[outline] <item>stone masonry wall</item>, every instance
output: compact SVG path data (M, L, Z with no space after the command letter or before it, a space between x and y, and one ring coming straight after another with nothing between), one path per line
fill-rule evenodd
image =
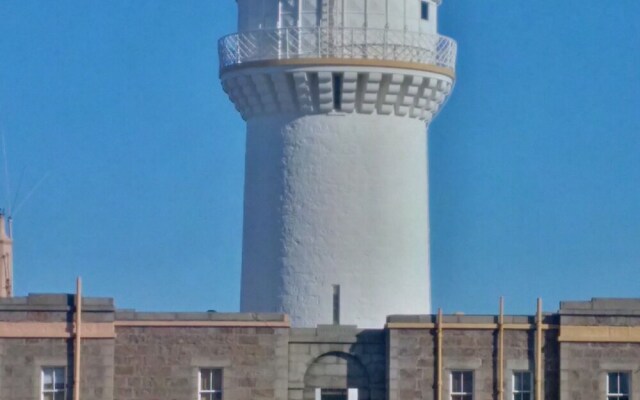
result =
M297 328L292 330L289 346L289 400L315 400L314 392L316 388L335 389L358 388L359 392L359 400L386 400L386 336L384 330L360 330L353 326L320 326L316 328Z
M115 358L115 400L192 400L197 397L199 368L223 368L223 395L225 400L282 400L286 398L288 360L287 356L288 328L220 327L118 327L117 332Z
M494 373L496 365L494 355L497 333L492 330L445 330L443 337L443 394L444 398L450 398L450 383L451 371L464 370L472 370L474 383L473 388L474 393L473 398L477 400L492 400L495 392L495 377Z
M612 372L622 372L630 374L631 398L635 399L640 398L640 343L634 334L640 326L640 299L595 299L589 301L569 302L562 302L559 314L561 326L560 359L560 379L559 384L560 400L591 400L607 398L607 373ZM623 335L627 333L629 342L616 343L621 337L609 342L601 335L611 330ZM583 335L580 342L562 336L562 330L569 328L578 329Z
M388 333L388 361L389 365L388 374L388 400L402 400L435 399L436 355L436 338L433 330L413 329L390 329Z
M111 299L83 298L83 332L81 362L81 398L89 400L191 400L197 397L199 369L204 368L222 368L224 400L314 400L316 389L358 388L360 400L432 400L436 398L437 366L437 339L434 327L435 316L390 316L387 329L364 330L351 326L319 326L315 328L289 328L286 317L278 314L158 313L115 312ZM589 302L565 302L559 313L545 315L543 340L544 400L592 400L606 398L608 372L629 372L631 379L631 398L640 398L640 319L640 300L616 299L595 299ZM72 295L31 295L27 297L0 300L0 400L33 400L41 397L41 374L43 366L66 368L67 400L71 400L74 370L74 308ZM451 370L473 371L474 376L474 400L497 400L497 316L444 315L442 398L450 398ZM505 316L505 323L512 326L504 331L504 399L512 398L513 372L534 371L535 335L532 316Z
M435 399L437 395L437 338L435 328L389 329L389 368L388 372L389 400ZM454 329L448 328L443 330L443 361L442 394L445 399L450 398L451 378L451 371L472 371L474 378L473 392L474 400L492 400L497 398L498 389L497 354L498 333L496 329ZM533 376L534 372L535 334L534 330L505 330L504 341L504 398L512 398L513 373L517 371L529 371ZM546 400L558 399L558 356L557 331L551 330L545 332L543 344L544 386ZM444 322L454 322L486 324L495 322L495 317L461 317L447 316ZM434 317L420 317L413 322L426 324L432 323ZM520 321L521 317L510 317L508 323L529 323L528 318ZM404 322L412 322L406 316L395 318Z
M640 343L561 343L561 371L560 375L561 383L561 400L597 400L606 398L606 372L629 372L631 376L631 385L632 389L631 398L639 398L640 394L639 386L640 378Z
M15 400L31 400L40 398L41 372L41 367L55 366L68 367L71 363L67 356L71 346L68 340L62 339L0 339L0 398ZM66 375L67 382L71 382L73 374L71 369L67 368Z
M66 374L66 399L72 398L74 367L74 341L69 335L73 330L73 295L55 295L32 295L21 297L2 299L0 303L0 323L6 329L21 323L34 323L42 325L43 336L50 335L53 329L57 334L69 336L56 338L50 337L15 338L9 337L0 338L0 400L27 400L40 399L42 387L41 376L43 367L64 367ZM113 373L114 339L106 339L83 339L81 350L81 396L86 399L113 400ZM86 310L83 314L83 322L113 322L113 305L110 299L88 299L82 302ZM29 335L37 335L32 330ZM60 328L51 328L55 325Z
M560 399L560 345L558 341L558 330L549 330L544 332L543 336L544 340L543 345L543 363L544 379L543 383L545 400L553 400Z
M28 400L39 399L41 395L41 372L43 367L64 367L66 371L67 393L67 399L71 399L73 376L73 341L68 339L56 339L31 338L27 339L0 339L0 399L15 400ZM113 400L113 365L114 341L109 339L96 340L90 339L84 341L82 346L81 359L82 370L81 379L81 394L83 398L95 400Z

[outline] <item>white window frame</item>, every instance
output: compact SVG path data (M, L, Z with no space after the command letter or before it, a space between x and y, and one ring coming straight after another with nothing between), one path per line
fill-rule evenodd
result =
M533 399L532 394L533 396L533 375L531 371L525 370L517 370L512 372L512 400L516 400L516 396L519 394L529 394L531 399ZM523 375L528 374L529 386L530 390L519 390L516 386L516 375Z
M606 374L606 396L607 400L612 400L619 399L625 397L631 400L631 384L632 386L631 377L631 373L627 371L608 371ZM610 385L610 378L612 374L616 374L616 378L618 382L618 391L615 393L611 392ZM620 377L622 375L626 375L628 384L628 392L626 393L621 392Z
M449 384L450 394L450 399L453 400L455 396L471 396L472 400L474 399L474 384L475 378L473 370L451 370L449 376L450 380ZM470 391L465 391L465 382L462 378L462 392L454 392L453 387L453 378L454 374L464 374L465 373L470 373L472 377Z
M66 368L58 366L50 366L46 367L42 367L40 377L40 396L41 400L45 400L45 394L52 394L54 399L58 393L62 393L64 398L66 399L66 391L67 387L66 376ZM63 383L62 389L56 388L56 379L56 371L62 371ZM52 389L45 389L45 376L48 371L51 375Z
M209 395L213 394L220 393L220 398L222 399L224 398L223 387L224 372L222 368L200 368L198 371L198 400L202 399L202 395ZM206 373L210 373L213 371L218 371L220 375L221 388L202 389L202 381L203 373L208 372ZM215 380L211 379L212 386Z

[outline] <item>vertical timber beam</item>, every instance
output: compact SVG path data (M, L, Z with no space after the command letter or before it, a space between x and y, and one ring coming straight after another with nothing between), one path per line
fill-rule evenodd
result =
M542 387L542 321L542 299L538 297L537 304L536 320L535 361L535 400L543 400Z
M73 391L73 400L80 400L80 368L81 344L82 302L82 282L79 276L76 283L75 310L75 333L74 337L75 341L74 356L74 363L73 368L74 372Z
M499 306L498 329L498 357L497 372L498 376L497 383L498 387L497 390L498 396L498 400L503 400L504 396L504 297L500 297Z
M443 374L443 358L442 343L443 339L442 314L442 310L443 309L439 308L436 322L437 336L437 400L442 400Z

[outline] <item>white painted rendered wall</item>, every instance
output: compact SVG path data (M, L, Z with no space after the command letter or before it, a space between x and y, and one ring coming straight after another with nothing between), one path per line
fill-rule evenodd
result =
M382 327L388 314L421 314L430 313L427 139L425 123L417 119L387 115L344 114L334 113L327 115L277 115L256 117L248 120L245 189L242 291L241 306L242 311L287 312L296 326L312 326L332 323L332 284L341 286L341 322L366 327Z
M339 27L402 30L416 32L437 33L437 2L429 0L429 20L421 20L421 0L237 0L239 12L238 21L239 31L248 31L262 29L301 27L316 27L322 23L322 6L324 1L325 8L333 17L331 26Z
M429 1L429 20L421 20L421 0L239 0L239 33L220 40L221 79L224 88L247 124L241 307L242 312L283 312L290 315L294 327L333 323L334 285L340 285L340 323L380 329L390 314L430 314L428 179L427 166L427 127L453 89L456 43L437 34L437 0Z

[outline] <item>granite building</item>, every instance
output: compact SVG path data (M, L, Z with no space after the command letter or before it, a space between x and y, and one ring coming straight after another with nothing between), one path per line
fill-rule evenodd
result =
M39 294L12 298L12 234L5 234L4 217L0 216L0 400L587 400L640 400L640 300L603 299L562 303L557 313L543 313L540 301L534 315L503 315L502 301L497 315L430 314L429 235L426 129L452 91L455 79L456 43L437 33L437 11L441 1L341 0L239 0L239 31L220 40L220 76L225 90L247 123L247 140L241 309L263 313L148 313L116 309L112 298L82 298L79 284L77 294ZM351 323L379 329L361 329ZM395 312L420 315L386 315Z
M312 328L292 328L285 314L213 313L146 313L116 309L111 298L83 298L79 305L75 295L57 295L31 295L0 300L0 398L5 400L70 399L76 390L78 398L90 400L275 399L279 400L322 399L394 400L441 399L551 400L628 399L640 396L640 300L595 299L582 302L563 302L558 312L526 316L496 315L415 315L389 316L383 329L359 329L354 326L323 325Z

